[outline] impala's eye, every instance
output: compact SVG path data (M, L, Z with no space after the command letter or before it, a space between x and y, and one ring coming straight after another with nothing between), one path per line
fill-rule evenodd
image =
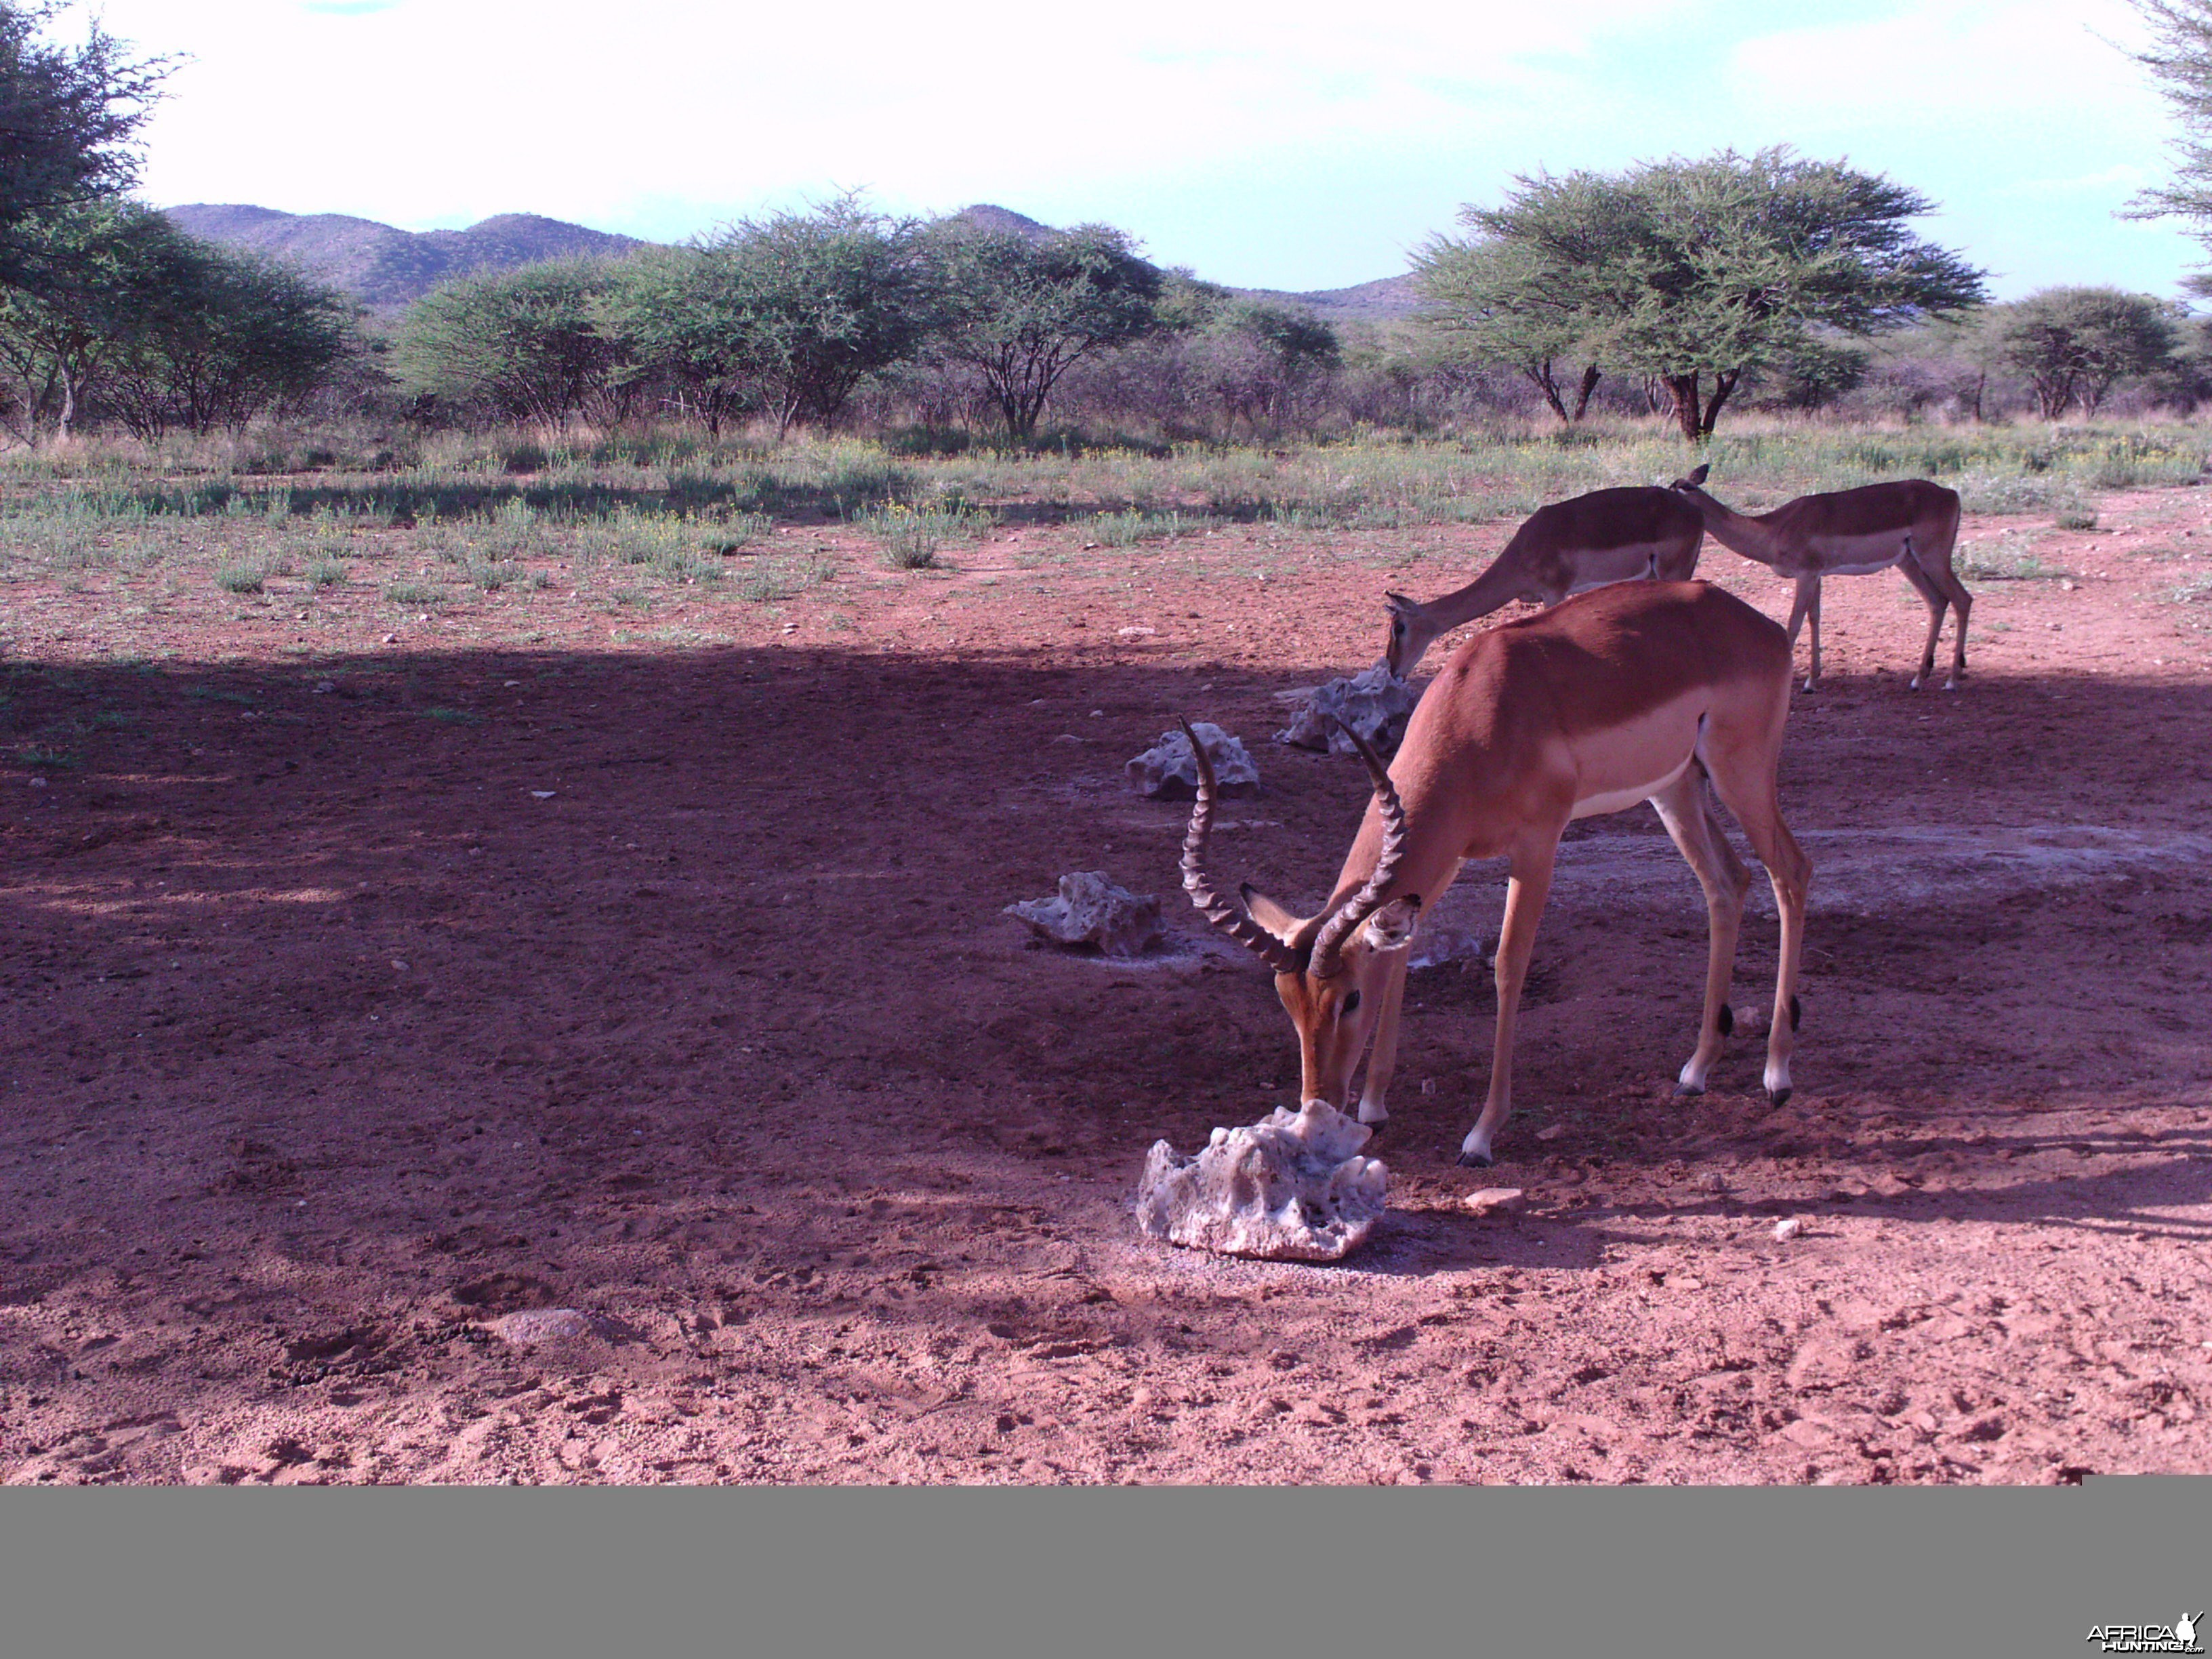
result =
M1402 636L1405 631L1405 625L1402 620L1393 620L1392 629L1394 635Z
M1348 1017L1354 1013L1360 1005L1361 993L1356 989L1348 994L1344 999L1340 1006L1340 1017Z

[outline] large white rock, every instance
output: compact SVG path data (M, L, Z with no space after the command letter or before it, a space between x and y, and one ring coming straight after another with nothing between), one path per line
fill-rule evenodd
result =
M1334 753L1355 753L1352 744L1334 722L1343 720L1384 757L1395 754L1419 697L1407 681L1391 676L1386 663L1379 663L1356 676L1331 680L1316 688L1294 714L1289 727L1276 735L1279 742Z
M1132 789L1149 799L1180 800L1194 799L1198 781L1196 763L1189 740L1180 728L1164 732L1158 744L1126 763L1125 772ZM1240 739L1213 723L1200 721L1193 726L1213 768L1219 793L1224 797L1251 794L1259 789L1257 765Z
M1135 1206L1139 1225L1146 1236L1218 1253L1267 1259L1339 1261L1364 1242L1385 1209L1388 1170L1381 1162L1358 1155L1372 1131L1317 1100L1295 1112L1279 1108L1260 1123L1234 1129L1216 1127L1206 1147L1194 1158L1181 1158L1164 1139L1155 1143L1148 1156Z
M1102 872L1077 872L1060 877L1055 897L1012 903L1002 913L1019 919L1044 938L1066 945L1094 945L1106 956L1127 957L1138 956L1166 937L1157 896L1138 896L1115 884Z

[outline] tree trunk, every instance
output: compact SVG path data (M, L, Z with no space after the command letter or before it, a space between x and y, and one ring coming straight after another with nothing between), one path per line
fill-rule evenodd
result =
M1592 396L1601 377L1600 367L1594 362L1587 365L1583 373L1577 396L1572 414L1572 421L1578 423L1584 418Z
M1700 426L1700 435L1709 438L1711 434L1720 410L1741 380L1742 369L1717 373L1712 395L1706 405Z
M1561 396L1553 374L1551 360L1544 359L1532 364L1523 364L1522 372L1540 391L1547 404L1564 425L1570 422L1570 416Z
M1701 424L1698 375L1693 374L1663 376L1663 381L1673 399L1673 412L1685 440L1695 445L1705 433Z
M71 436L76 404L75 380L65 366L59 370L63 399L57 428L57 441L66 443Z

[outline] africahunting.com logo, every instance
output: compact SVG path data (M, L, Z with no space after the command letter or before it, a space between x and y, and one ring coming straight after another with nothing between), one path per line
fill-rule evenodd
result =
M2197 1637L2206 1613L2203 1611L2178 1619L2172 1626L2117 1624L2093 1627L2085 1639L2106 1654L2205 1654L2206 1649Z

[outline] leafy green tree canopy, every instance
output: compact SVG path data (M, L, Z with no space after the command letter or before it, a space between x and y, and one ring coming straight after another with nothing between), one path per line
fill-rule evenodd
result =
M981 230L954 220L932 226L927 242L940 293L935 348L945 357L980 373L1014 441L1029 441L1054 386L1070 367L1094 351L1133 341L1153 328L1164 281L1158 270L1139 257L1125 233L1103 225L1086 225L1035 240L1016 233Z
M617 296L617 268L591 259L544 263L495 276L468 278L442 285L416 302L401 319L393 353L398 379L409 392L498 416L560 428L610 395L626 367L624 344L615 331L603 325L605 307Z
M930 321L932 280L915 224L871 212L849 196L809 211L742 221L677 254L641 261L623 273L613 305L641 370L662 373L691 393L713 427L728 410L759 405L775 414L780 440L794 422L832 424L862 379L915 354Z
M1522 176L1504 206L1462 209L1465 240L1431 244L1421 269L1434 313L1454 313L1474 338L1495 340L1504 361L1536 365L1567 351L1658 379L1668 392L1681 432L1693 442L1711 434L1721 409L1747 373L1805 360L1816 330L1859 337L1978 303L1985 297L1981 274L1957 255L1913 235L1905 222L1933 210L1929 199L1888 179L1775 147L1746 156L1729 149L1700 160L1668 159L1614 175Z
M2035 389L2040 415L2051 420L2078 402L2092 419L2112 386L2123 380L2147 374L2168 365L2180 343L2178 308L2151 295L2127 293L2111 287L2048 289L2013 303L1990 308L1980 330L1984 351L1992 363L2027 378Z
M26 223L36 216L127 191L137 179L137 157L132 142L170 65L167 59L131 60L125 46L93 23L82 46L71 49L46 37L64 8L58 0L0 0L0 285L17 285L38 274L28 260L41 250L36 234L26 234Z

